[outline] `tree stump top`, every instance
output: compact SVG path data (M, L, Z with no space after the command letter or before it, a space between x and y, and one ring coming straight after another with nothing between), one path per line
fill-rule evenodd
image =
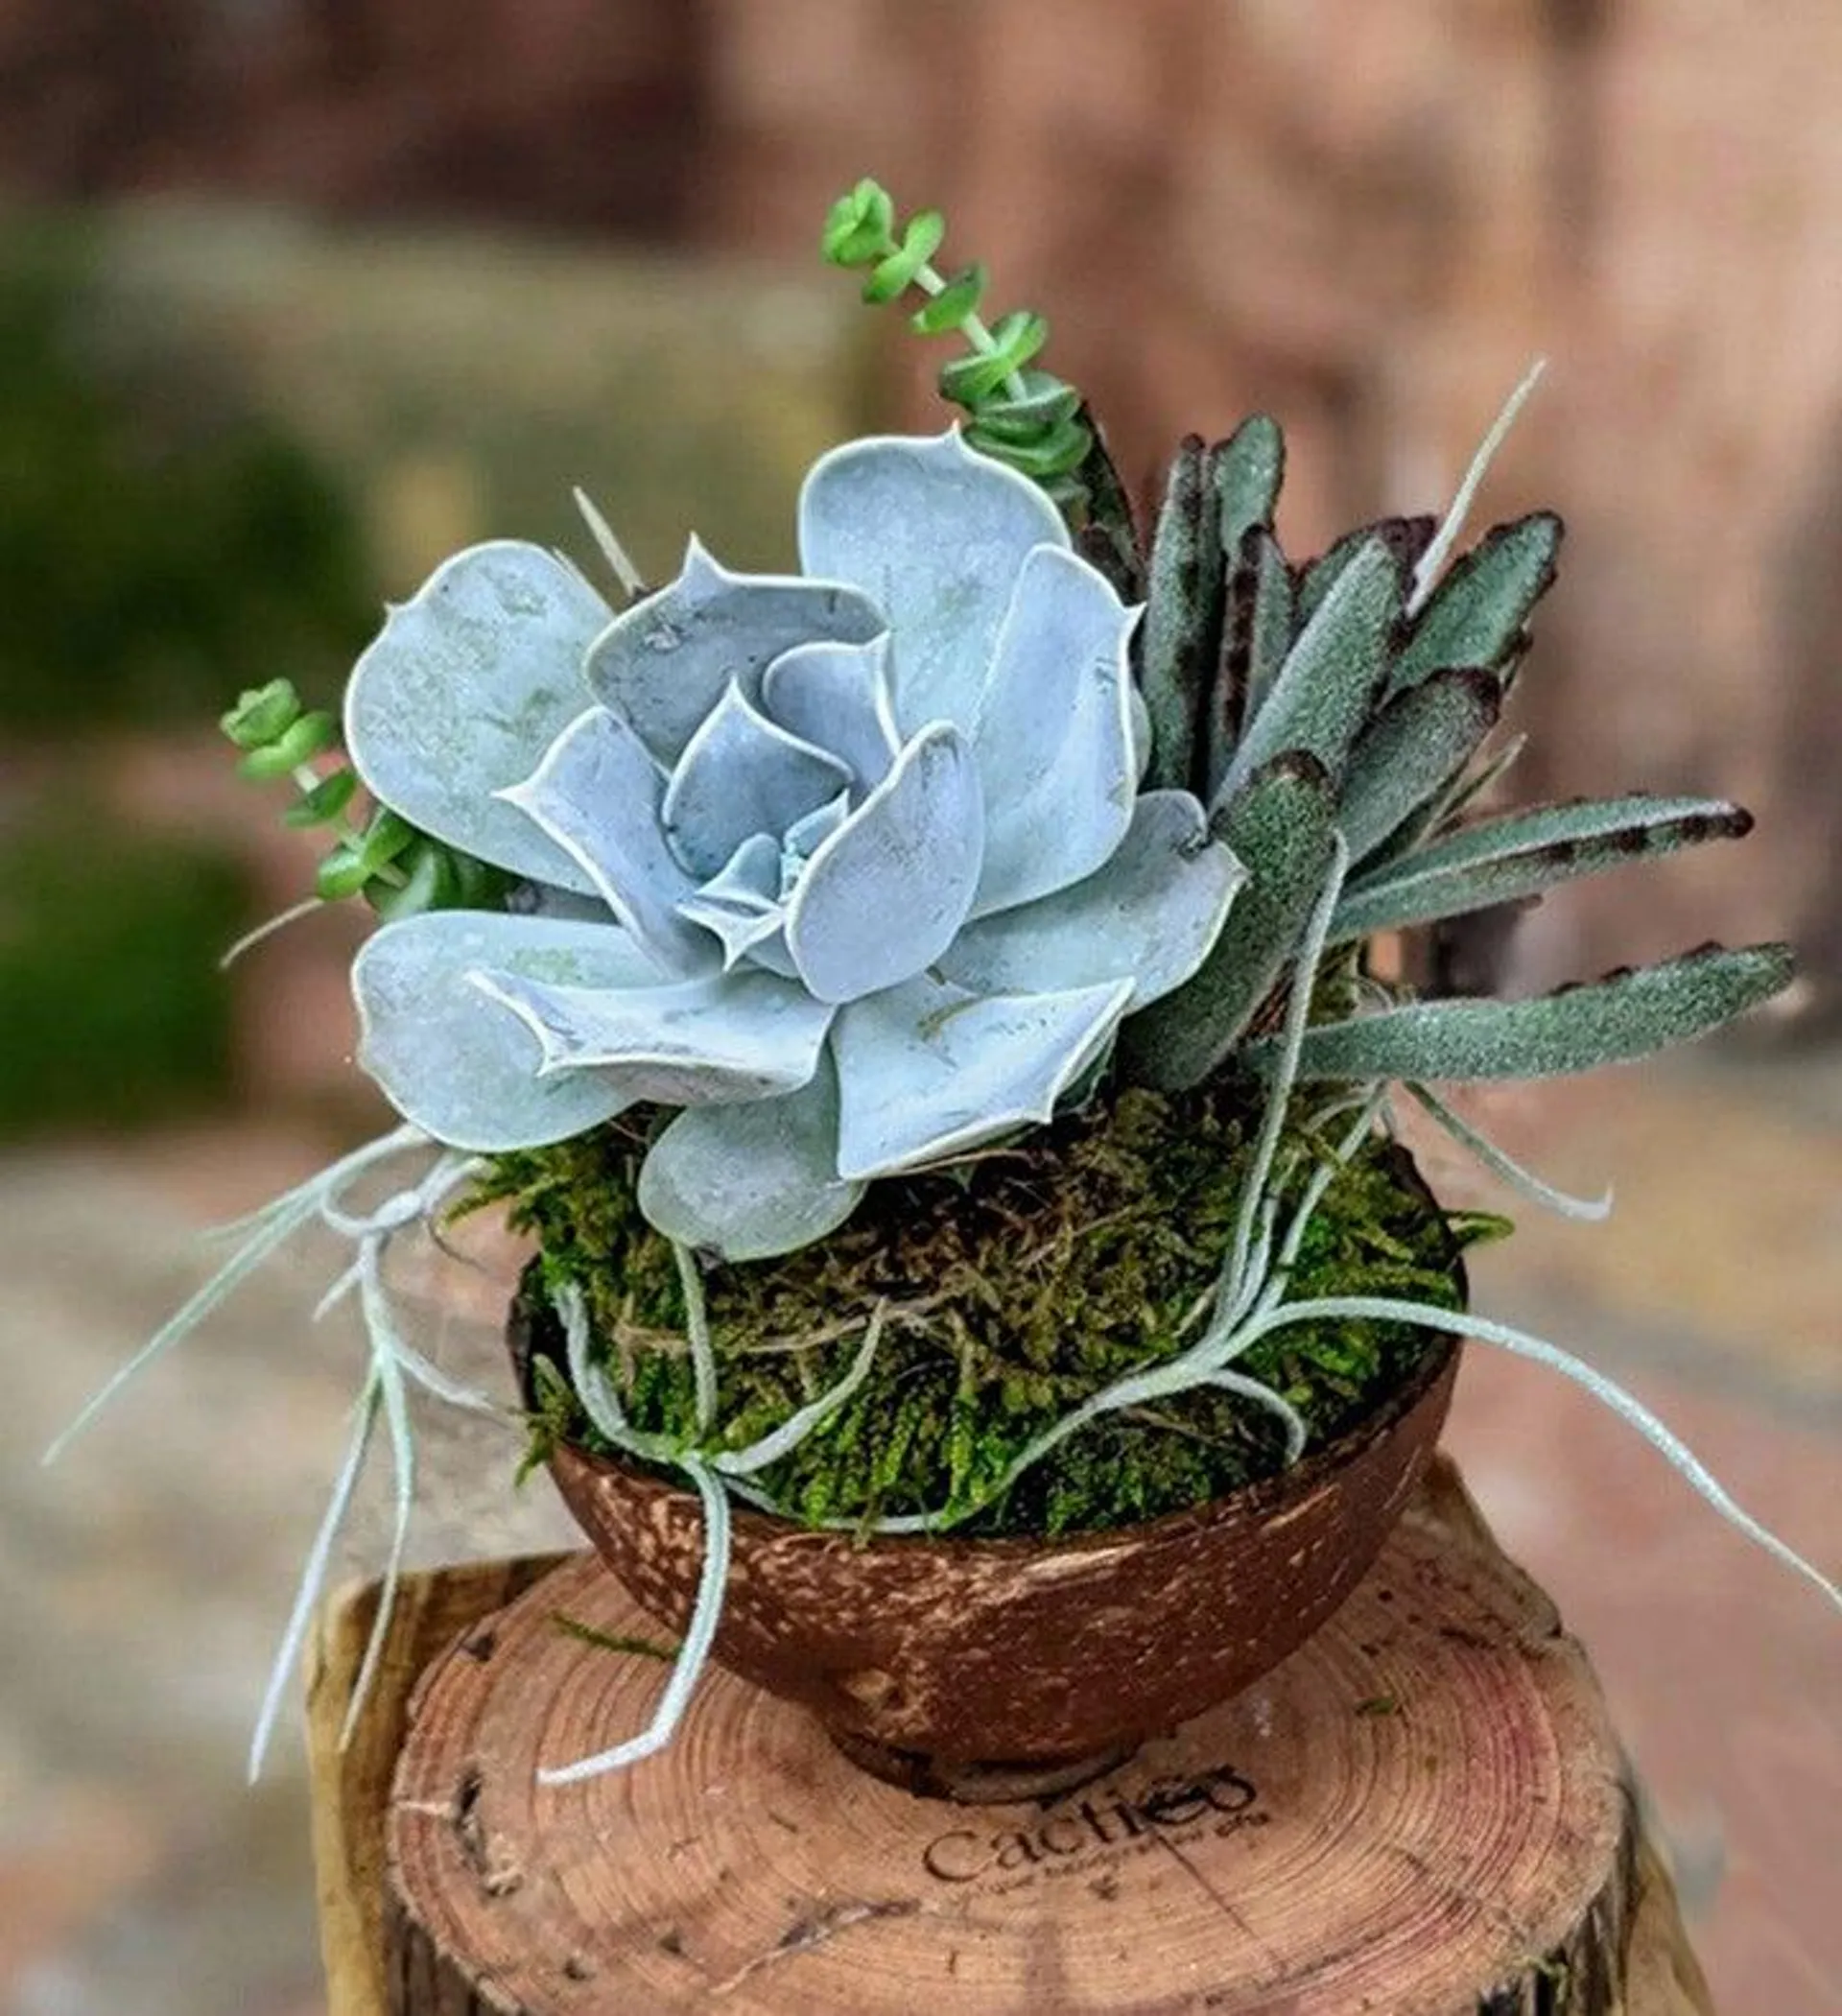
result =
M614 1637L660 1635L591 1558L569 1562L460 1640L421 1686L388 1819L392 1996L404 2016L579 2016L638 2008L912 2016L912 2011L1211 2010L1275 2016L1642 2009L1622 1998L1639 1847L1618 1752L1588 1665L1548 1603L1454 1501L1411 1511L1374 1572L1331 1624L1269 1678L1085 1787L1035 1804L970 1807L914 1798L851 1767L808 1717L717 1671L709 1673L672 1748L624 1773L555 1789L534 1775L643 1727L665 1673L657 1658L594 1644L558 1619Z

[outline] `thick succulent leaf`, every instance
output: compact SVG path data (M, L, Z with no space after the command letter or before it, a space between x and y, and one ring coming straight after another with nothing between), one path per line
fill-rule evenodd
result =
M1328 774L1316 759L1299 751L1271 763L1211 828L1246 868L1247 878L1207 960L1189 983L1127 1023L1122 1041L1122 1062L1130 1077L1163 1090L1182 1090L1200 1082L1225 1061L1296 953L1331 865L1335 836L1335 795Z
M1285 441L1278 423L1265 415L1250 415L1214 454L1213 486L1217 510L1218 551L1231 556L1240 552L1244 536L1254 526L1271 528L1285 469Z
M807 1086L782 1097L742 1104L696 1106L677 1115L652 1145L642 1167L637 1193L641 1209L653 1227L685 1245L735 1262L763 1259L798 1249L827 1235L846 1220L863 1196L864 1185L837 1175L838 1102L835 1069L827 1058Z
M853 583L882 606L895 640L896 716L905 734L941 719L970 729L1014 582L1027 554L1039 544L1069 548L1070 535L1054 505L1035 483L970 448L954 430L935 439L870 438L846 443L823 456L804 480L799 505L799 549L806 571Z
M867 1179L955 1156L1023 1126L1048 1121L1061 1099L1103 1051L1131 997L1130 981L1061 992L984 997L921 976L901 986L854 1003L840 1012L833 1039L840 1085L838 1174L848 1179Z
M645 987L550 984L497 965L482 965L469 976L482 995L516 1016L537 1039L541 1073L572 1075L590 1067L631 1099L681 1105L764 1098L807 1084L815 1072L833 1011L793 984L753 969Z
M345 691L344 741L353 765L370 793L422 830L484 861L521 875L584 892L593 889L578 864L496 794L529 776L558 734L590 703L581 679L583 653L608 618L607 606L575 570L538 547L515 542L495 542L468 549L444 562L409 603L391 610L381 633L359 658Z
M835 579L739 575L722 568L693 537L681 572L671 584L628 607L602 631L588 651L584 674L593 695L628 722L662 765L675 766L697 728L734 680L753 699L761 676L773 659L795 645L815 640L865 643L886 628L884 614L864 593Z
M1294 748L1312 754L1334 777L1340 774L1353 742L1364 723L1386 675L1390 643L1403 607L1403 578L1395 559L1382 540L1371 538L1354 556L1292 646L1261 709L1247 725L1213 803L1216 807L1231 802L1265 764Z
M725 971L781 932L785 915L780 898L781 848L779 842L767 834L755 834L742 843L720 872L681 902L679 913L712 932L722 945Z
M1302 566L1297 584L1297 622L1302 626L1313 616L1352 560L1373 540L1379 540L1391 552L1404 578L1408 578L1434 537L1438 521L1430 515L1384 518L1343 534L1322 555Z
M1498 721L1501 708L1501 686L1494 674L1474 667L1442 671L1389 701L1367 723L1353 747L1338 819L1353 861L1361 862L1435 796L1467 763Z
M1529 738L1522 733L1507 738L1496 750L1480 749L1475 761L1452 779L1448 788L1406 822L1373 855L1363 872L1370 878L1404 856L1417 851L1439 833L1451 827L1466 808L1482 799L1521 757ZM1509 688L1506 678L1500 684L1506 700Z
M1334 939L1343 941L1378 931L1423 923L1528 897L1569 881L1713 839L1741 837L1751 829L1751 815L1724 801L1636 795L1608 801L1584 801L1522 810L1465 828L1448 839L1390 863L1351 886L1334 922Z
M842 792L791 824L783 838L781 877L784 891L790 887L790 876L807 862L822 843L842 827L852 812L852 794Z
M985 845L974 913L1012 907L1079 881L1107 861L1127 828L1139 772L1128 642L1136 617L1096 570L1060 549L1040 547L1025 560L1000 638L973 730L973 747L983 795Z
M815 643L794 647L770 664L763 681L762 705L768 716L793 735L831 752L847 766L859 794L868 792L886 774L902 746L894 712L890 637L886 633L865 644Z
M717 874L746 838L758 834L777 835L838 796L852 781L848 767L817 747L775 723L749 701L739 683L731 683L697 729L672 774L660 810L661 822L675 854L699 880Z
M805 984L820 1002L842 1003L896 984L927 967L945 951L968 914L980 871L983 836L981 798L976 764L964 735L943 721L913 736L886 778L811 856L791 895L787 921L787 944Z
M1222 659L1205 716L1206 802L1213 802L1232 761L1238 740L1263 706L1293 640L1295 630L1292 573L1270 528L1256 525L1242 536L1238 561L1230 577L1224 614Z
M1198 436L1184 439L1170 466L1151 547L1141 679L1151 726L1151 756L1148 778L1153 787L1191 789L1196 784L1205 690L1216 663L1222 592L1219 536L1220 508L1215 491L1213 458Z
M714 964L714 951L707 938L678 916L676 905L693 891L696 884L671 851L659 821L666 780L629 725L605 708L591 706L556 738L533 774L500 794L518 814L540 831L652 956L661 972L690 974Z
M1194 973L1219 936L1246 872L1228 847L1210 840L1201 805L1186 792L1149 792L1137 799L1125 837L1104 866L1081 882L1027 905L967 924L938 964L943 977L975 992L1060 991L1128 978L1134 982L1132 1008L1140 1008L1178 987Z
M453 1148L489 1153L566 1139L609 1118L630 1103L630 1095L612 1079L591 1071L552 1079L539 1076L540 1052L531 1033L470 984L466 975L484 964L532 980L597 987L640 987L658 978L649 958L615 924L451 911L420 914L382 927L364 941L353 965L353 983L361 1027L359 1061L404 1117Z
M1480 666L1498 671L1515 653L1534 605L1553 582L1563 526L1556 514L1544 511L1497 527L1452 565L1419 615L1394 667L1393 685L1397 692L1418 683L1436 670L1456 666Z
M1712 945L1673 961L1539 998L1516 1001L1462 1000L1419 1004L1311 1029L1305 1038L1298 1074L1305 1079L1405 1080L1529 1079L1579 1072L1636 1058L1696 1038L1759 1005L1786 985L1793 974L1793 956L1785 945L1762 945L1733 952ZM1277 1058L1276 1045L1265 1040L1247 1053L1253 1068L1270 1072Z

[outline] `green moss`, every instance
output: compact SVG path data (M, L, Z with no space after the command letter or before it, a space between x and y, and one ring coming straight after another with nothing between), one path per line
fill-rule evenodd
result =
M1230 1243L1248 1148L1246 1115L1219 1086L1175 1101L1137 1088L948 1172L879 1182L847 1225L822 1244L771 1262L709 1266L703 1279L723 1395L716 1442L734 1449L755 1440L842 1375L877 1305L886 1306L886 1331L872 1375L844 1408L759 1481L794 1515L812 1521L874 1517L980 1504L1021 1447L1097 1389L1192 1340ZM682 1293L671 1247L639 1215L633 1186L655 1116L628 1116L566 1144L499 1157L477 1201L505 1199L514 1224L538 1236L546 1283L576 1282L585 1293L595 1337L637 1428L688 1436L695 1419ZM1062 1444L963 1529L971 1533L1064 1532L1124 1525L1209 1500L1279 1466L1282 1437L1271 1412L1217 1390L1103 1417ZM1334 1181L1301 1251L1292 1294L1398 1293L1453 1307L1463 1299L1457 1240L1395 1150L1379 1141ZM1430 1340L1405 1327L1340 1322L1288 1329L1248 1351L1239 1367L1279 1388L1305 1415L1315 1442L1336 1435L1409 1372ZM536 1434L595 1441L585 1421L562 1422L552 1385ZM1324 1145L1308 1131L1295 1138L1305 1169Z

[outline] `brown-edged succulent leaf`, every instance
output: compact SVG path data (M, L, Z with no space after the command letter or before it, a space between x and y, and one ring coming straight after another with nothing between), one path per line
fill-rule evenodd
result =
M1358 550L1292 645L1262 706L1248 722L1211 805L1229 805L1271 759L1296 748L1308 751L1337 777L1387 676L1391 644L1403 612L1405 586L1401 567L1383 540L1372 537Z
M1282 430L1268 415L1251 415L1214 452L1212 479L1218 509L1218 546L1228 556L1240 554L1244 535L1257 525L1270 530L1284 474L1286 450Z
M1297 587L1298 622L1309 622L1356 555L1371 540L1380 540L1395 557L1404 577L1408 577L1432 540L1438 522L1432 515L1386 518L1357 529L1339 537L1323 555L1300 566Z
M1339 820L1353 861L1360 863L1439 793L1463 768L1498 721L1501 705L1500 684L1493 673L1476 668L1444 670L1388 702L1367 723L1352 750Z
M1218 523L1212 483L1212 456L1197 436L1185 438L1171 465L1151 548L1147 603L1143 632L1142 685L1152 733L1148 787L1193 789L1196 781L1205 684L1216 669L1222 589Z
M1307 1032L1298 1062L1300 1079L1376 1081L1528 1079L1576 1073L1641 1057L1705 1034L1766 1001L1787 984L1794 971L1791 949L1779 943L1730 951L1712 944L1653 967L1617 973L1546 996L1512 1002L1472 999L1412 1005L1313 1028ZM1278 1045L1268 1038L1249 1048L1245 1060L1257 1071L1271 1073L1278 1061Z
M1290 645L1294 631L1293 586L1290 569L1269 526L1255 525L1243 533L1229 578L1218 672L1207 704L1205 723L1205 799L1213 799L1232 761L1236 744L1267 698Z
M1087 498L1087 519L1074 534L1076 550L1109 580L1123 602L1134 603L1142 599L1145 583L1144 557L1133 508L1092 410L1083 404L1076 418L1091 438L1086 458L1074 474Z
M1125 1076L1163 1090L1181 1090L1200 1082L1224 1061L1297 953L1314 903L1324 886L1335 840L1336 795L1325 766L1306 751L1290 751L1270 762L1211 828L1247 870L1247 878L1207 960L1188 984L1125 1022L1120 1055Z
M1743 837L1753 825L1750 814L1723 800L1641 795L1543 806L1480 822L1359 878L1347 889L1334 924L1334 941L1342 941L1520 900L1565 882L1710 840Z
M1392 684L1397 692L1416 684L1436 670L1456 666L1480 666L1500 671L1516 652L1533 606L1556 578L1556 557L1563 534L1562 520L1551 511L1540 511L1497 527L1453 564L1421 611L1396 663Z

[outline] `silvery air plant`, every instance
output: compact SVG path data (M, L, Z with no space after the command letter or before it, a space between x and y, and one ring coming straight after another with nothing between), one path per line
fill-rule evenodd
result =
M246 1221L234 1255L84 1412L191 1329L268 1254L314 1221L343 1236L352 1257L326 1298L359 1297L371 1350L346 1457L286 1631L251 1755L258 1762L379 1419L395 1463L396 1529L372 1653L382 1646L415 1484L408 1388L491 1408L420 1354L396 1319L383 1264L392 1237L481 1196L530 1199L533 1173L600 1142L623 1238L663 1249L679 1325L640 1378L630 1339L614 1351L567 1251L547 1252L542 1290L568 1346L549 1409L602 1450L680 1473L702 1498L706 1558L696 1612L651 1728L552 1778L620 1767L668 1741L713 1643L734 1502L872 1533L979 1528L1077 1437L1198 1400L1265 1424L1274 1466L1297 1460L1314 1428L1280 1347L1332 1326L1452 1333L1507 1346L1577 1379L1633 1422L1730 1521L1842 1601L1620 1388L1555 1346L1375 1276L1341 1293L1301 1287L1338 1185L1387 1148L1404 1095L1524 1196L1581 1217L1600 1214L1520 1171L1429 1089L1438 1081L1533 1079L1636 1057L1698 1035L1765 1001L1790 975L1783 948L1711 949L1537 1000L1416 1000L1369 972L1371 938L1532 897L1569 879L1747 828L1723 802L1643 796L1479 814L1516 747L1495 740L1561 535L1542 512L1458 546L1471 499L1526 386L1517 392L1443 518L1386 520L1295 566L1273 533L1284 448L1270 420L1177 450L1147 543L1076 392L1035 366L1042 318L980 319L982 273L936 272L937 213L898 227L887 196L866 181L835 206L824 248L881 301L914 298L919 330L964 340L940 383L964 418L939 436L852 439L819 458L797 498L797 575L734 574L693 540L676 579L649 593L586 499L607 582L533 545L497 541L458 554L387 621L350 676L342 725L348 767L320 767L340 729L279 684L247 695L224 722L249 773L298 784L291 820L335 827L319 896L366 895L382 920L354 961L363 1063L404 1124ZM1231 1115L1236 1190L1208 1226L1205 1285L1178 1322L1145 1324L1080 1384L1051 1361L1004 1371L1039 1409L998 1458L972 1459L959 1416L942 1434L941 1501L915 1504L898 1447L869 1450L870 1496L776 1495L796 1461L863 1460L863 1397L898 1336L971 1378L967 1338L932 1339L926 1282L882 1291L822 1331L824 1374L737 1409L715 1293L765 1294L784 1269L897 1272L879 1241L923 1191L943 1220L1009 1156L1052 1189L1067 1141L1098 1142L1133 1099L1142 1110ZM349 1202L373 1165L419 1155L428 1165L376 1209Z

